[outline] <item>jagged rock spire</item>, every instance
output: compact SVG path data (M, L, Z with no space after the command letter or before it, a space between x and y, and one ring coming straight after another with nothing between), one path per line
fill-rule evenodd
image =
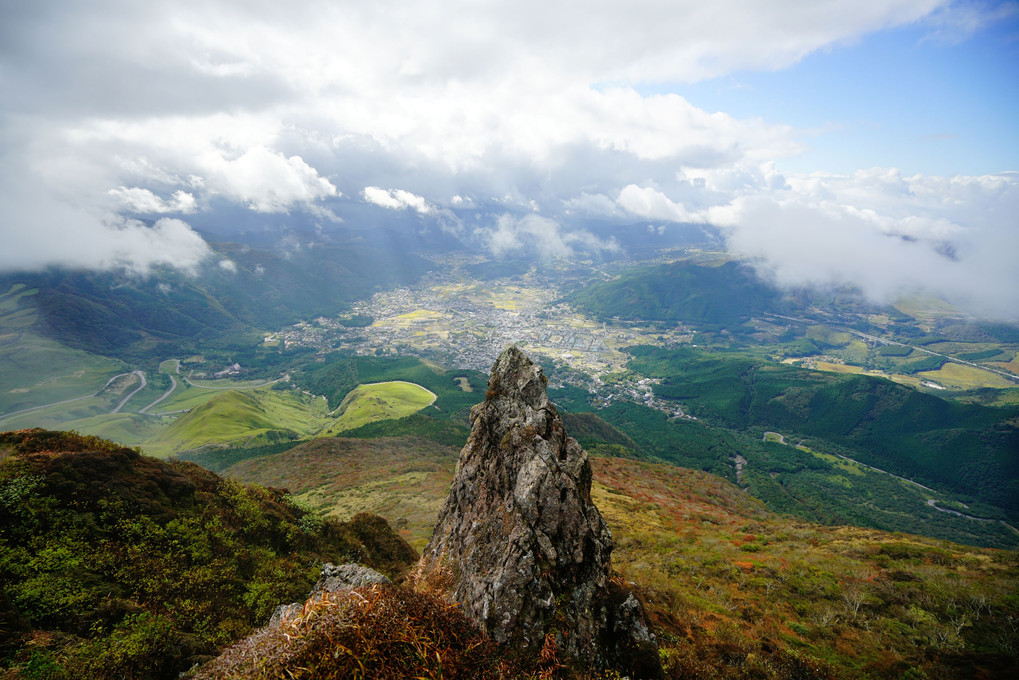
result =
M460 457L455 479L418 568L418 582L440 587L497 642L513 644L525 652L539 652L548 634L556 636L558 647L583 664L602 666L615 664L620 645L635 649L645 643L654 644L635 599L612 597L609 579L612 538L607 526L591 499L592 472L587 455L575 440L566 435L562 420L546 395L546 376L518 349L512 345L499 356L493 367L485 400L471 410L472 431ZM633 639L624 621L636 622L643 630L643 641Z

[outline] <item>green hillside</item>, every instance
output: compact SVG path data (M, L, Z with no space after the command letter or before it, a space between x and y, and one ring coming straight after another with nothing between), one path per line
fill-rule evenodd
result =
M164 456L172 453L209 446L243 442L250 446L297 439L309 436L326 422L324 406L319 399L303 398L293 393L261 389L249 392L229 390L215 395L203 404L180 416L171 425L154 437L142 442L142 447L153 455Z
M388 381L390 382L363 384L359 385L349 392L336 410L337 418L317 434L321 436L330 436L343 431L355 429L376 421L398 419L412 414L432 404L436 399L435 394L416 384L404 381Z
M376 383L398 380L414 383L436 394L435 407L428 412L438 418L459 420L466 423L469 409L480 400L477 392L485 393L488 377L476 371L447 371L414 357L392 357L344 356L337 353L331 356L328 362L321 364L311 364L296 372L293 377L296 385L313 393L326 396L330 409L337 408L350 391L360 384ZM473 391L469 392L463 390L456 381L456 377L465 377Z
M565 300L580 311L600 319L618 318L623 320L666 321L719 325L739 324L763 312L777 310L779 294L759 280L753 271L735 262L728 262L719 266L706 266L685 262L674 262L669 264L642 268L626 273L611 281L590 283L567 296Z
M33 330L38 326L39 316L34 306L40 290L19 283L0 281L0 364L3 368L0 388L0 416L18 411L96 393L111 376L128 370L123 363L73 348L54 340L41 336Z
M690 349L672 350L644 347L634 349L630 368L640 374L664 378L655 388L656 395L685 404L694 414L720 426L743 431L768 429L826 444L834 451L851 453L861 461L931 486L970 496L976 500L1006 510L1013 517L1019 516L1019 410L950 402L885 380L859 375L839 375L764 363L736 355Z
M398 578L417 556L380 518L362 514L345 523L328 521L299 507L285 492L226 480L192 463L159 461L101 439L68 433L33 430L0 434L0 677L75 680L79 678L169 680L218 652L225 645L266 623L275 606L305 597L324 561L358 560Z

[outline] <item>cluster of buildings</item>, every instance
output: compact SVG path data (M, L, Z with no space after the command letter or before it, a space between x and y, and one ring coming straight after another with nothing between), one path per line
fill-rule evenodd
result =
M433 280L418 286L382 292L354 305L348 314L373 318L372 324L362 327L347 327L341 318L320 317L285 328L266 337L266 344L309 347L324 353L339 349L362 355L427 355L446 365L487 372L500 352L512 343L541 358L576 369L563 377L564 381L597 393L603 406L620 399L644 404L675 417L688 417L674 404L654 397L649 379L626 379L605 383L597 376L621 370L627 357L616 348L628 344L664 340L657 329L652 338L633 326L594 323L579 318L568 305L558 302L559 291L546 283L539 288L497 284L488 287L451 280ZM689 341L689 332L677 327L673 341Z

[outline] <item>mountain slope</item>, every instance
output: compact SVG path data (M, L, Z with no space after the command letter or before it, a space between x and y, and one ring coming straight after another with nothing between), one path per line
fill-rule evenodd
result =
M716 325L737 324L763 312L778 310L779 293L759 280L751 269L735 262L728 262L719 266L707 266L684 262L674 262L624 274L612 281L591 283L567 296L565 300L577 309L600 319L617 317L626 320L683 322Z
M608 523L616 543L612 559L619 577L636 584L663 649L662 656L669 678L899 678L912 669L916 677L1010 677L1016 670L1019 631L1008 623L1019 619L1019 606L1012 595L1019 586L1019 565L1013 552L973 548L921 537L844 526L826 527L782 517L733 484L711 474L663 464L594 456L592 497ZM431 449L419 440L405 438L376 441L324 439L286 453L249 460L229 470L243 480L302 480L300 496L341 517L349 515L360 501L371 504L418 545L429 538L435 513L445 496L457 461L452 449Z
M43 272L0 275L0 291L20 285L35 292L18 300L19 309L30 310L37 315L35 330L70 347L125 359L148 358L159 345L166 356L198 349L204 343L239 343L256 328L272 328L322 314L334 314L352 301L369 296L378 288L413 282L432 266L426 261L408 253L376 249L363 242L347 242L286 250L260 249L233 243L213 243L214 255L195 272L183 272L168 267L156 269L143 276L126 272L93 272L52 269Z
M633 348L630 368L642 374L663 379L654 389L657 396L685 404L694 414L720 426L742 430L764 428L827 445L829 452L850 454L861 461L922 483L968 495L977 501L1005 510L1014 519L1019 515L1019 409L954 403L881 379L859 375L839 375L774 364L721 352L703 352L693 349L668 350L650 347Z
M5 677L88 678L173 678L196 662L266 621L276 605L304 596L323 562L358 559L397 578L416 556L382 521L364 514L346 523L326 522L296 505L284 491L241 485L189 463L167 463L103 440L69 433L29 430L0 434L0 623L0 674Z

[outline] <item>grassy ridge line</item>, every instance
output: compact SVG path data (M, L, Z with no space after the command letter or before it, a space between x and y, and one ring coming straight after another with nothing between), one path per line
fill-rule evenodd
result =
M387 381L389 382L360 384L349 392L335 412L341 413L332 423L318 432L318 436L330 436L346 430L354 429L375 421L397 419L417 412L433 404L438 397L434 393L419 385L406 381Z

